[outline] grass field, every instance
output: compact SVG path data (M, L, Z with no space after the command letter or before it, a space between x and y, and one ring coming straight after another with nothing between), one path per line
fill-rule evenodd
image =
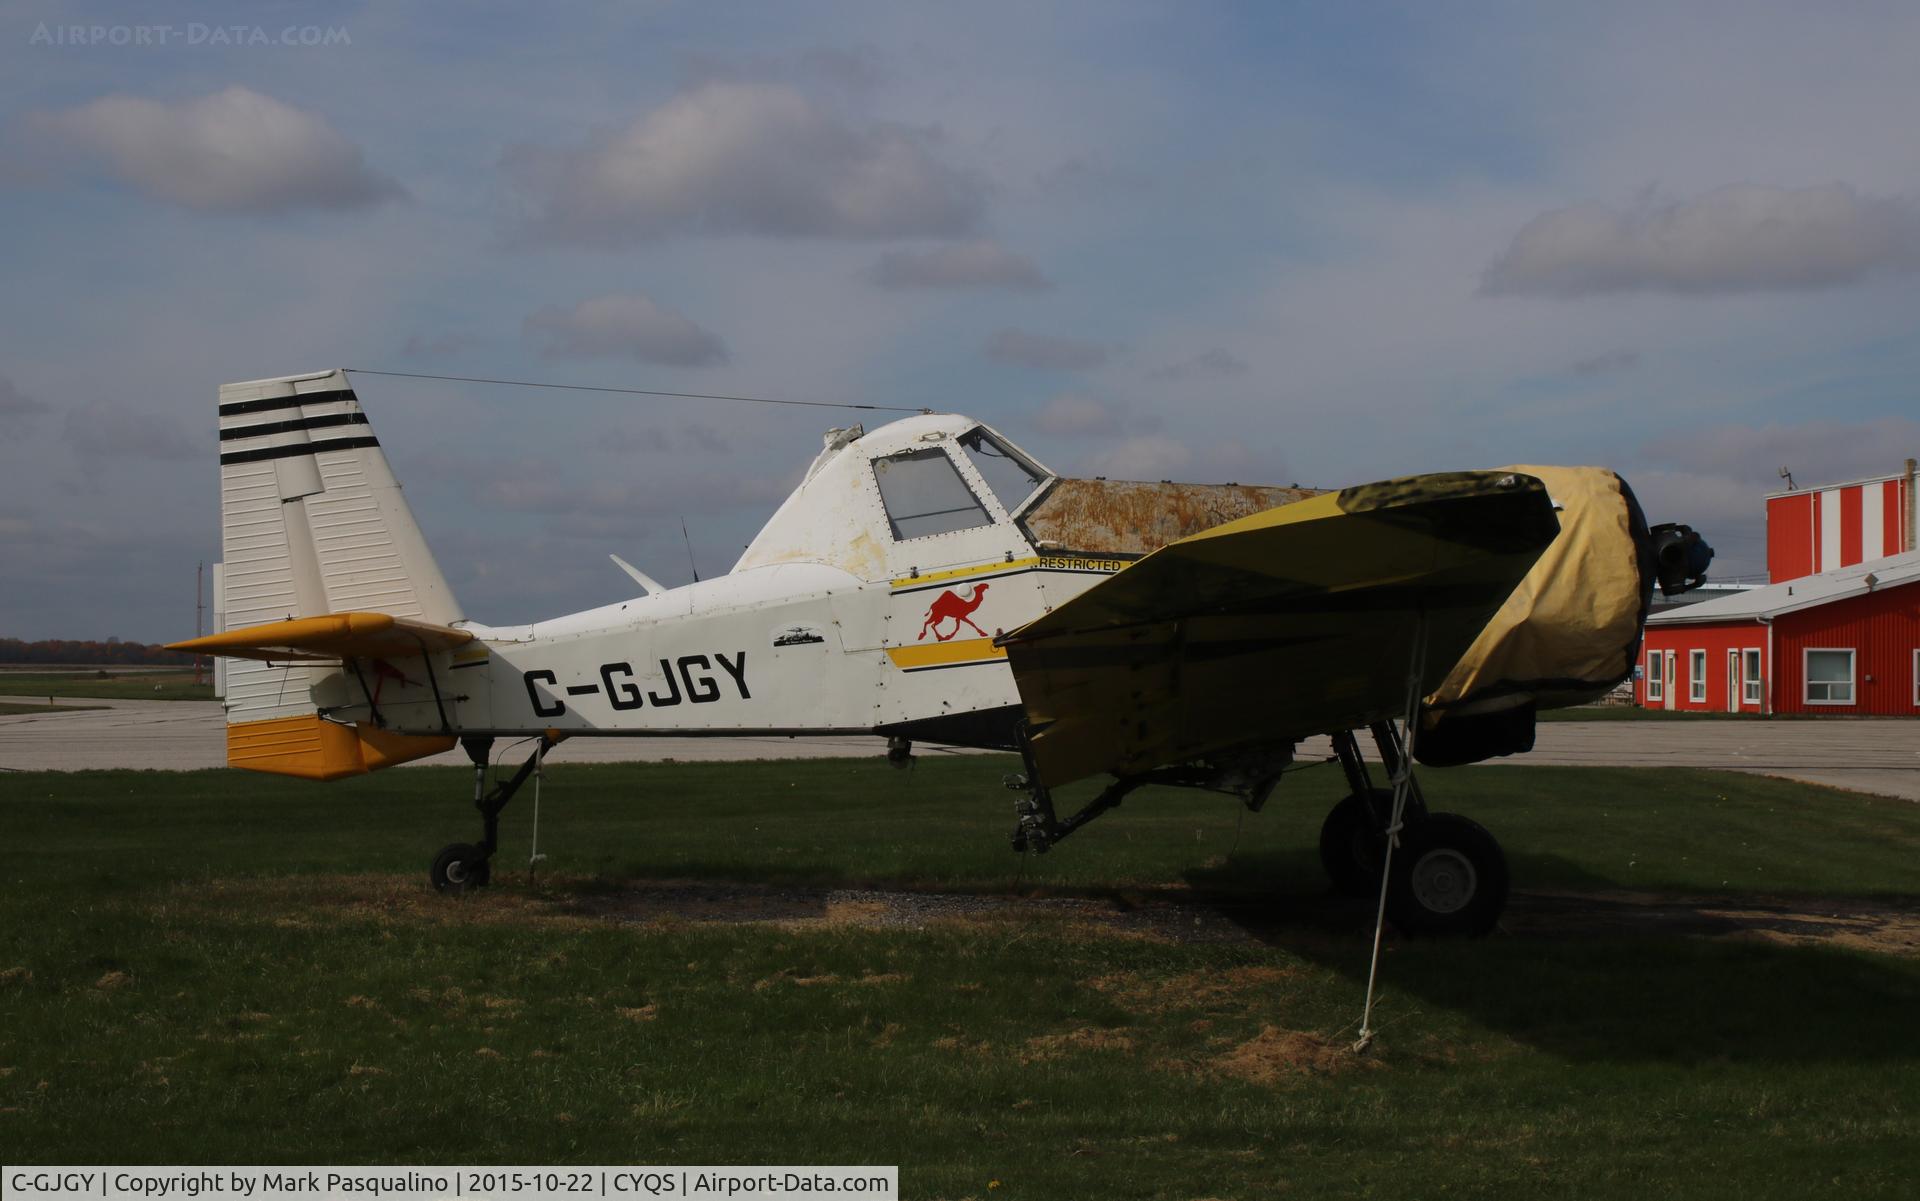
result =
M904 1197L1050 1198L1911 1196L1920 1180L1920 962L1905 956L1772 941L1571 929L1459 943L1389 943L1379 1044L1367 1059L1348 1054L1366 969L1367 906L1326 902L1311 842L1340 781L1325 768L1290 779L1265 814L1244 817L1225 799L1147 791L1043 859L1010 855L1006 760L969 756L896 772L875 761L553 768L542 792L542 882L525 881L530 796L511 809L494 889L458 900L426 892L424 864L441 843L473 834L464 772L414 768L324 787L228 772L0 775L0 816L14 850L0 874L0 1159L16 1162L635 1162L900 1163ZM1704 772L1503 767L1428 773L1430 801L1475 815L1503 837L1519 888L1797 898L1811 910L1915 905L1920 807L1766 779ZM1118 898L1117 909L1200 892L1218 904L1191 908L1217 939L1092 923L1038 906L891 926L828 885ZM628 908L634 879L771 882L814 901L804 919L744 923Z
M117 672L114 668L71 672L0 671L0 695L8 696L172 700L212 700L213 695L211 683L194 684L192 671L137 671Z

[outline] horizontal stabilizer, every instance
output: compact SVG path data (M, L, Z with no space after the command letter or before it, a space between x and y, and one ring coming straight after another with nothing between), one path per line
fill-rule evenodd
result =
M475 635L463 630L375 612L348 612L290 619L245 627L168 645L170 650L276 662L326 662L346 658L393 658L422 655L439 650L449 650L473 641Z

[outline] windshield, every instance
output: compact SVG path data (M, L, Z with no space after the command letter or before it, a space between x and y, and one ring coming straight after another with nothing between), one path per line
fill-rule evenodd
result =
M907 452L874 460L873 469L894 539L903 540L989 525L993 520L942 450L928 449Z
M1045 476L982 427L977 427L957 439L970 462L1008 513L1013 514L1044 480Z

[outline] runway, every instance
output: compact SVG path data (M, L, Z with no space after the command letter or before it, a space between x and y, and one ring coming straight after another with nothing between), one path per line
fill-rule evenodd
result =
M1866 718L1789 720L1637 720L1545 721L1538 723L1535 749L1529 754L1487 760L1489 764L1631 767L1709 768L1775 776L1920 802L1920 720ZM1296 753L1301 759L1332 754L1327 738L1303 741Z
M1497 764L1712 768L1751 772L1920 801L1920 721L1897 719L1830 719L1826 720L1633 720L1541 722L1533 754L1490 761ZM224 728L218 702L74 699L63 703L101 705L100 709L0 717L0 771L114 768L192 770L224 765ZM885 753L885 740L870 735L819 738L733 737L572 738L550 754L549 762L726 761L875 756ZM1302 761L1331 755L1327 739L1304 741L1296 752ZM465 766L466 756L457 750L419 762ZM968 753L917 745L917 754Z
M59 704L106 706L96 709L0 717L0 771L140 768L191 770L225 766L225 736L221 704L210 701L103 700L58 697ZM656 737L634 738L578 737L566 740L547 755L550 763L669 761L687 762L860 757L885 754L885 739L872 736L801 738L775 737ZM465 752L457 749L407 765L469 765ZM46 698L0 696L0 701L43 702ZM939 748L916 748L916 753L955 753ZM503 739L496 752L509 745Z

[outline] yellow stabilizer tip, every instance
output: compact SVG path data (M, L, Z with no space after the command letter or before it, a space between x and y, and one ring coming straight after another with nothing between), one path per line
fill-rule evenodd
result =
M475 640L471 632L375 612L347 612L266 623L170 644L167 649L232 657L276 661L321 661L340 658L371 658L417 656L436 650L450 650Z

